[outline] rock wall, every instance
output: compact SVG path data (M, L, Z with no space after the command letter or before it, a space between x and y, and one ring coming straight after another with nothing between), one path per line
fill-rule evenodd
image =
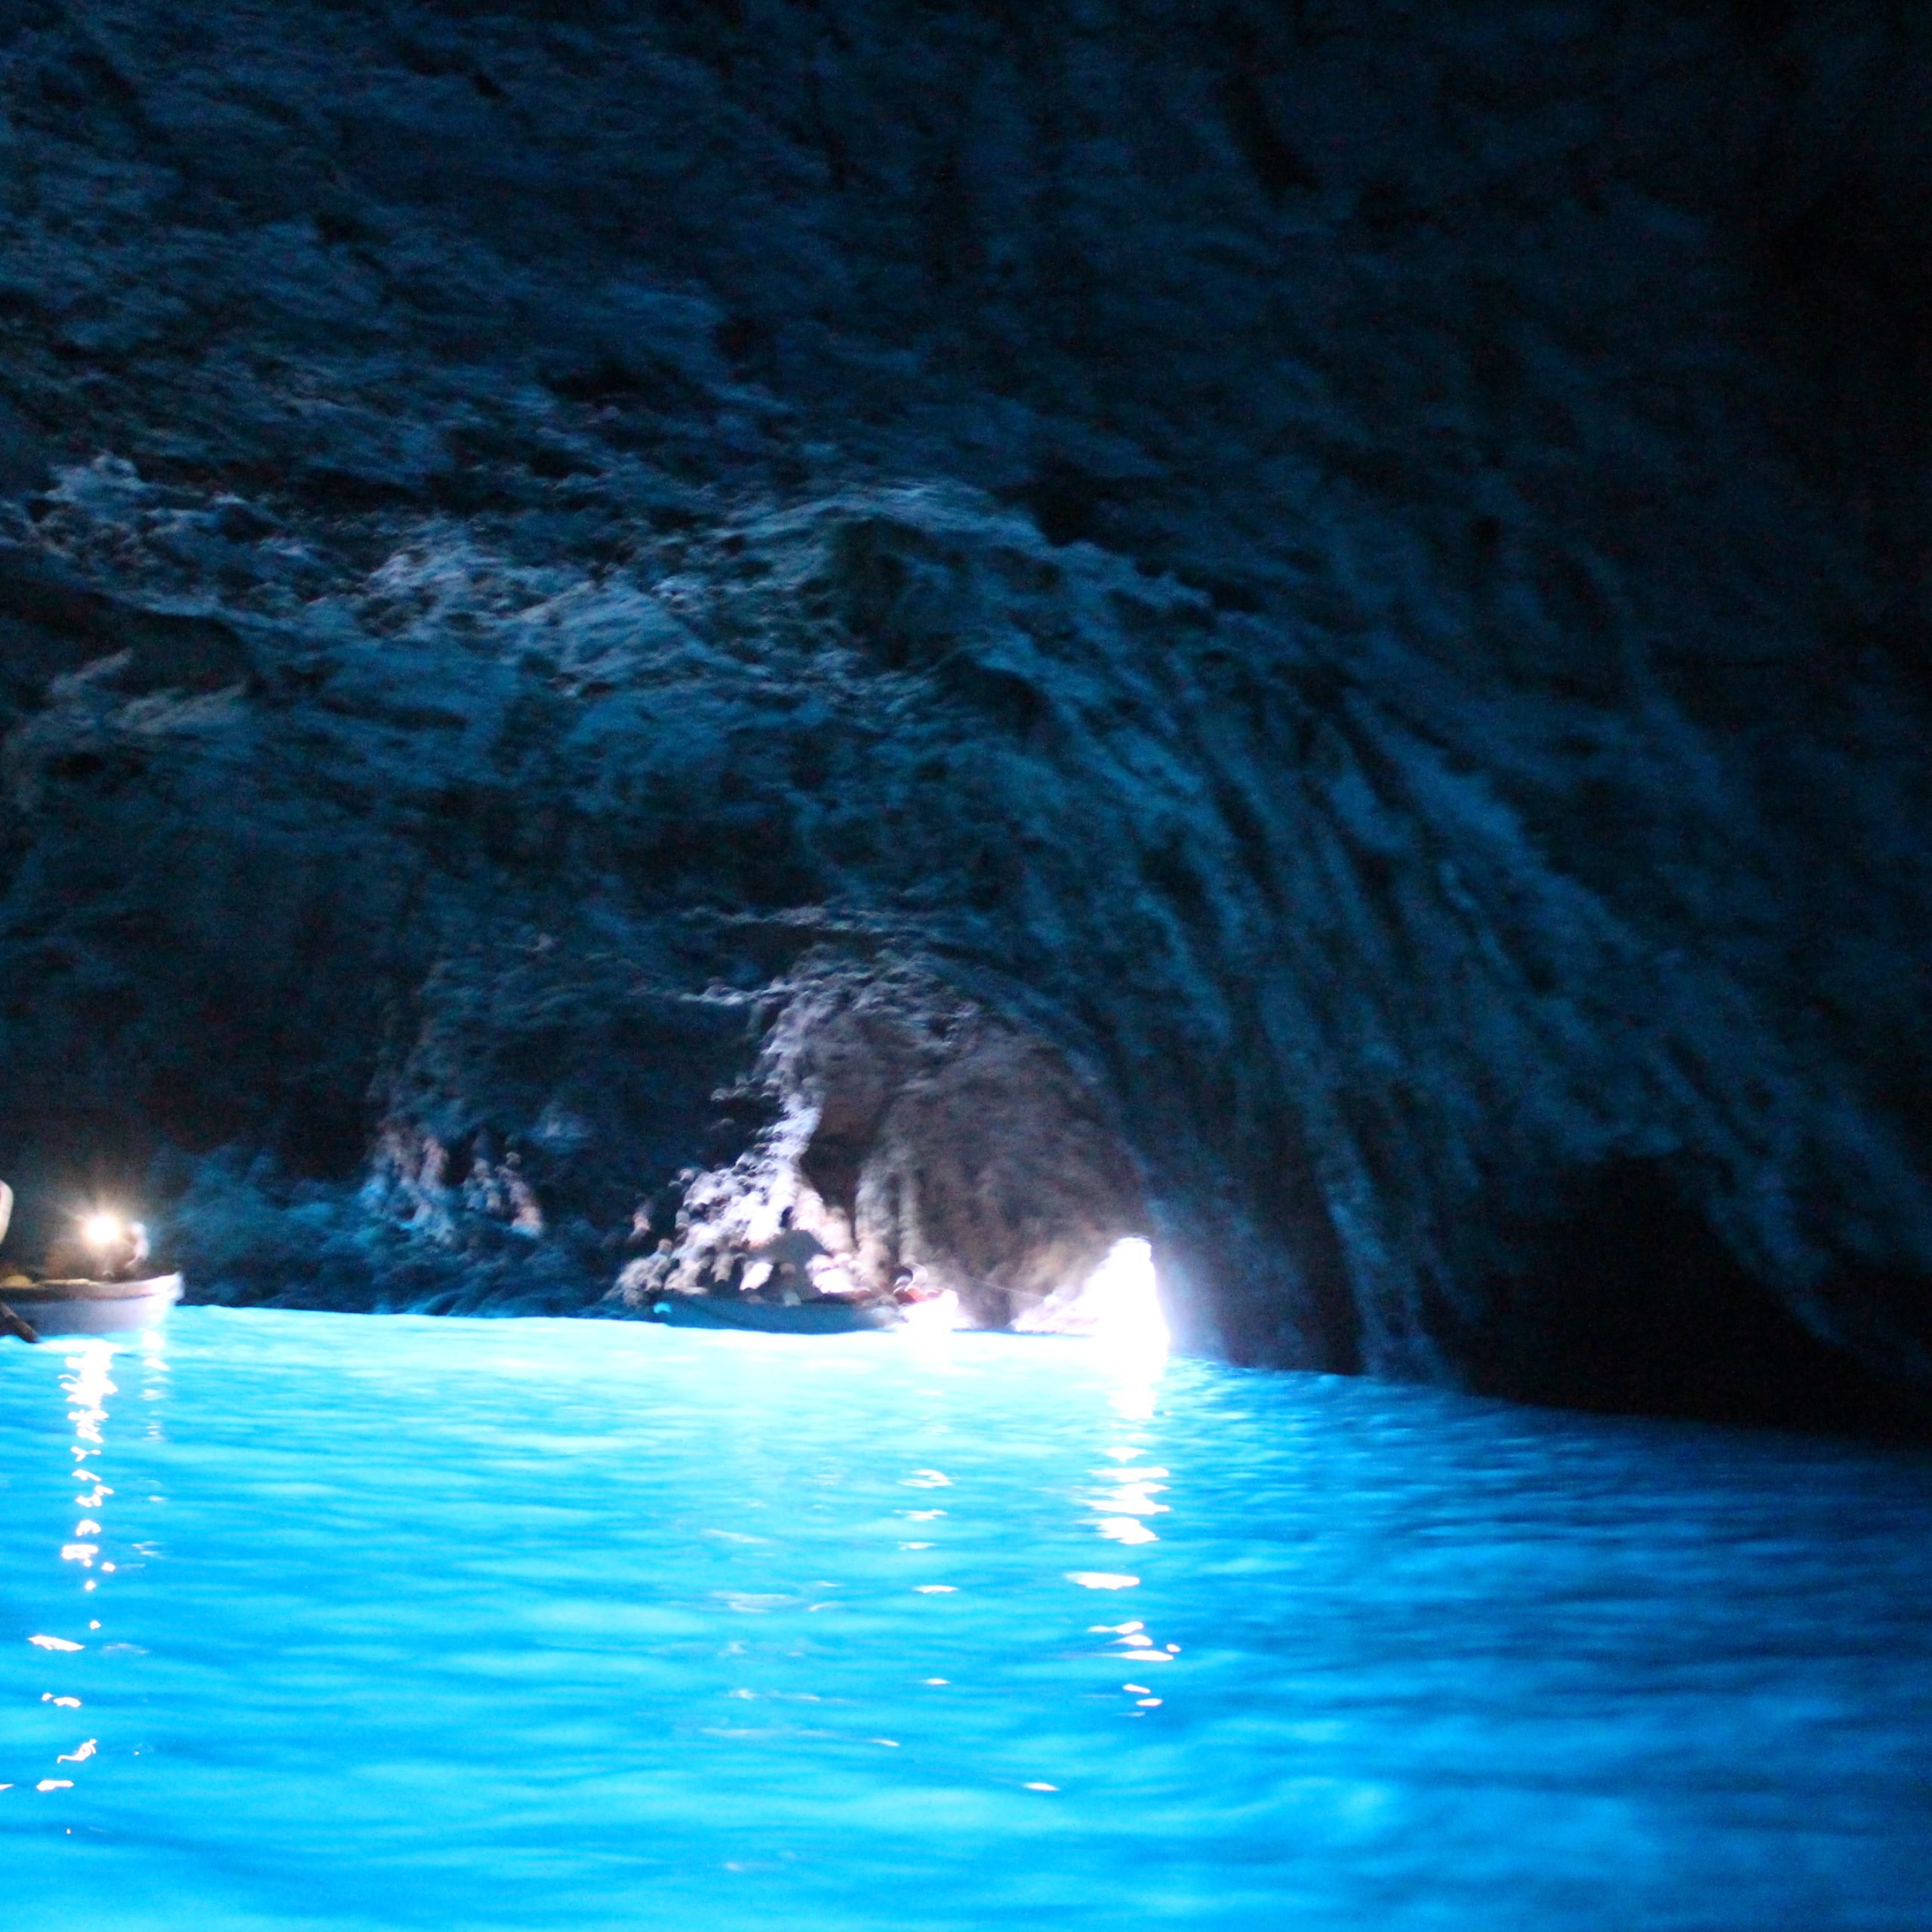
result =
M662 1239L685 1262L805 1186L878 1268L930 1263L1001 1309L1122 1231L1153 1236L1183 1331L1240 1358L1435 1377L1513 1394L1740 1415L1854 1417L1932 1385L1927 449L1932 423L1932 46L1918 10L1845 5L1075 1L655 0L653 5L26 5L0 19L0 1146L29 1246L83 1197L138 1193L205 1295L325 1306L578 1309Z

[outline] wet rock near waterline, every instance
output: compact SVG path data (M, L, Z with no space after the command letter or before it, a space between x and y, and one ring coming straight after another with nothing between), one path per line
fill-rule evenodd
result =
M1924 291L1923 28L1847 7L1801 20L1713 8L1115 8L1074 18L774 3L732 10L285 8L193 30L193 8L23 14L0 39L0 1163L23 1185L23 1244L83 1192L137 1192L204 1294L346 1306L588 1309L661 1240L694 1279L791 1200L823 1217L862 1274L928 1269L995 1318L1123 1232L1154 1236L1184 1334L1246 1358L1420 1375L1562 1400L1792 1416L1832 1377L1925 1384L1932 1251Z

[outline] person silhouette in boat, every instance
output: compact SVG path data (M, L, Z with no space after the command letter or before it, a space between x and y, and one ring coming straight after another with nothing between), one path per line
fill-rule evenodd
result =
M781 1212L777 1233L749 1251L749 1260L769 1263L769 1273L755 1293L783 1301L793 1302L814 1296L816 1291L809 1274L811 1263L829 1254L824 1244L811 1232L795 1226L793 1210L789 1206Z
M120 1281L134 1278L151 1252L148 1234L143 1224L108 1212L95 1212L81 1217L72 1232L56 1240L49 1252L47 1273L50 1279Z
M38 1341L37 1333L3 1299L0 1299L0 1334L11 1335L29 1343ZM14 1198L11 1188L3 1181L0 1181L0 1243L4 1241L10 1223ZM0 1270L1 1275L8 1271Z
M32 1277L15 1258L0 1264L0 1291L10 1286L17 1287L31 1285ZM4 1243L9 1228L14 1199L12 1190L4 1181L0 1181L0 1243Z

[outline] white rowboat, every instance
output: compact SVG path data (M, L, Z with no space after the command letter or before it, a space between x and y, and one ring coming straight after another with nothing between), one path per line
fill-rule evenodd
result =
M183 1294L182 1278L177 1273L127 1281L82 1280L41 1281L28 1285L0 1286L0 1331L11 1327L4 1321L4 1312L9 1310L39 1337L57 1335L98 1335L133 1332L157 1326Z

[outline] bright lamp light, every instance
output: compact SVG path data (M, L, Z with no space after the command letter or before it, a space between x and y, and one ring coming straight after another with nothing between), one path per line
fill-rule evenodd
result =
M105 1250L115 1245L125 1238L125 1224L119 1216L107 1212L98 1212L87 1216L83 1220L82 1231L84 1240L95 1250Z

